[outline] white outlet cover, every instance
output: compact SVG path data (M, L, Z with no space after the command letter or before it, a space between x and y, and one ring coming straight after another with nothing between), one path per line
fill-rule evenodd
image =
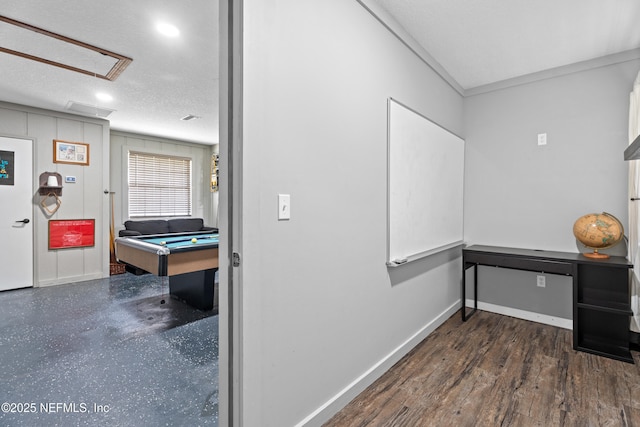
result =
M546 145L547 143L547 134L545 133L541 133L539 134L538 135L538 145Z

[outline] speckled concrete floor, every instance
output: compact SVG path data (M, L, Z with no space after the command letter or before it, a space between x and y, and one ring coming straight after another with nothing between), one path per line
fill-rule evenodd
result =
M0 426L214 426L218 425L218 316L198 311L168 297L168 283L152 275L135 276L128 273L110 278L66 285L0 292ZM166 304L159 304L164 297Z

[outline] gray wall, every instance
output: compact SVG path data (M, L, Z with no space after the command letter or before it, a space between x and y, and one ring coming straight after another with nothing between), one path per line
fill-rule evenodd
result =
M627 145L629 93L640 66L640 61L635 60L537 81L466 98L464 102L466 151L465 168L465 239L468 244L480 244L575 252L580 250L571 231L574 221L585 213L606 211L614 215L627 225L627 182L628 166L623 160L623 152ZM547 288L536 287L536 273L508 272L491 268L482 268L480 278L479 300L487 303L571 319L571 280L547 274ZM548 146L537 146L537 133L548 133ZM611 251L615 254L627 255L623 243Z
M0 134L8 136L34 138L34 174L33 178L34 210L33 220L34 234L34 250L35 286L42 286L74 282L108 276L109 248L109 229L108 196L103 193L108 183L109 169L104 165L108 164L108 122L106 121L60 113L7 103L0 103ZM95 247L58 250L48 250L48 219L96 219ZM46 213L40 206L40 197L37 193L39 174L46 172L59 172L63 178L68 175L76 176L77 182L73 184L63 183L62 204L58 211L52 216ZM53 139L88 143L90 147L90 166L84 166L53 163Z
M210 164L210 159L214 149L217 150L217 146L210 146L150 136L115 131L111 131L110 142L110 167L111 171L110 184L110 190L116 193L115 196L114 221L116 230L122 229L124 221L128 220L127 191L127 156L128 150L140 150L153 153L174 155L192 158L193 194L193 210L192 217L203 217L206 225L213 226L217 223L216 211L217 205L217 193L211 193L209 184Z
M390 271L386 267L386 230L387 98L392 96L458 134L462 131L463 98L421 61L355 1L248 0L244 2L244 127L242 273L242 381L239 387L243 397L244 426L290 426L305 420L314 426L345 403L372 378L366 374L378 375L419 339L458 309L461 271L460 250L443 253ZM277 193L291 194L291 221L277 221Z

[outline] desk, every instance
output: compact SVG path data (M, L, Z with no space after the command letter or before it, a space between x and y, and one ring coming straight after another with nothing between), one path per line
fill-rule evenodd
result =
M632 314L630 302L629 272L633 265L628 262L626 258L613 256L607 259L589 259L578 253L573 253L473 245L463 249L462 306L462 320L465 321L477 311L478 291L478 266L482 265L561 275L572 276L573 288L573 345L575 349L633 363L633 359L629 350L629 318ZM469 314L466 309L466 270L474 266L474 306Z
M213 308L214 296L214 279L215 273L218 269L218 249L219 239L218 234L196 232L162 235L149 235L117 238L115 241L116 259L159 276L169 276L169 286L171 295L201 310L209 310ZM196 242L192 243L194 237Z

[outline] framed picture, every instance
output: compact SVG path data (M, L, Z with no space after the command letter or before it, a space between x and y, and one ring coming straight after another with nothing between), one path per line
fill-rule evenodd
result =
M60 249L86 247L91 247L95 246L95 219L75 219L71 220L49 220L49 249Z
M213 154L211 160L211 181L210 186L211 192L216 192L219 188L219 166L218 168L219 160L219 154Z
M59 140L53 140L53 159L54 163L58 163L73 164L85 166L89 166L89 144L75 142L71 142Z
M0 185L14 185L14 152L10 151L4 151L0 150Z

